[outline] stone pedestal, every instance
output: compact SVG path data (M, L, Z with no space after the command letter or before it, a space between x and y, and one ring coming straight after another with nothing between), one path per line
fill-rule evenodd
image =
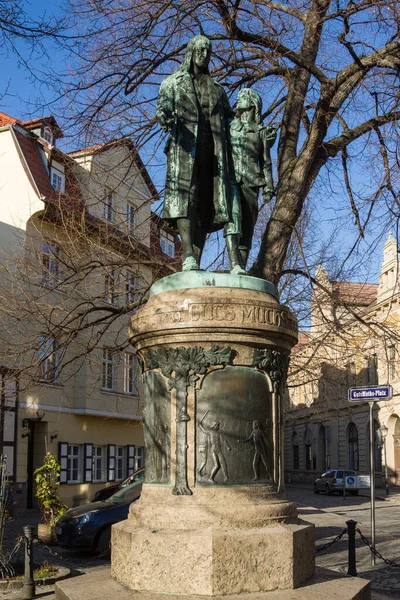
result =
M131 506L128 520L114 526L112 534L112 574L119 582L136 591L205 596L227 595L296 588L314 574L314 527L299 521L295 505L287 501L283 487L282 397L291 349L297 340L297 323L288 310L279 303L275 288L267 282L250 277L200 272L175 274L153 285L149 302L132 317L130 337L143 364L145 392L144 428L146 447L146 477L141 499Z

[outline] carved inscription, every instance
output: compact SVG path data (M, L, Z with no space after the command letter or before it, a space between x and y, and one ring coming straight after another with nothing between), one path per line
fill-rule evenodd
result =
M297 322L284 310L277 309L258 305L244 305L220 303L191 303L184 310L178 311L163 312L161 316L163 323L167 324L195 322L210 322L227 323L236 321L241 324L251 324L268 325L274 327L281 327L292 331L297 332Z

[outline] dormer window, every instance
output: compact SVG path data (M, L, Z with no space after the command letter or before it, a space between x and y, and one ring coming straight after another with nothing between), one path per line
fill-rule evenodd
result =
M65 176L63 172L52 166L51 171L51 184L54 190L63 194L65 191Z
M50 127L44 126L42 132L42 136L40 136L50 144L48 145L53 145L54 143L54 136L52 131Z
M172 258L175 256L175 239L173 235L163 231L160 235L160 246L163 253Z

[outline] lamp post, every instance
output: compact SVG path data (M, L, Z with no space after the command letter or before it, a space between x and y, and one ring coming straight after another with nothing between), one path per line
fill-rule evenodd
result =
M379 428L380 439L383 444L384 453L384 457L385 479L385 485L386 495L389 495L389 488L388 479L387 464L386 443L387 433L388 435L388 428L384 425L386 424L382 424Z

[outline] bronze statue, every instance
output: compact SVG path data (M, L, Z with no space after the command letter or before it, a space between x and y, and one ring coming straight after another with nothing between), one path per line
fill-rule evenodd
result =
M238 93L237 104L237 115L230 125L230 137L236 181L239 190L240 204L240 211L235 205L235 196L233 208L233 222L228 227L227 233L240 236L238 241L242 260L242 266L245 267L252 244L253 235L258 213L258 199L260 187L263 191L263 198L266 203L270 201L274 193L270 149L276 140L276 131L272 126L264 127L261 122L262 100L259 94L251 89L243 89ZM241 226L235 222L235 213L241 218Z
M165 149L168 159L163 218L171 225L178 228L183 248L183 271L198 269L207 233L221 229L232 220L232 200L236 187L232 170L232 160L228 145L228 122L234 115L223 87L212 79L208 69L211 53L211 41L203 36L195 36L188 44L184 61L176 71L162 82L158 98L156 116L162 127L170 133ZM240 257L238 248L229 251L232 267L236 267ZM228 244L228 251L232 245L231 240ZM237 272L245 272L240 267Z

